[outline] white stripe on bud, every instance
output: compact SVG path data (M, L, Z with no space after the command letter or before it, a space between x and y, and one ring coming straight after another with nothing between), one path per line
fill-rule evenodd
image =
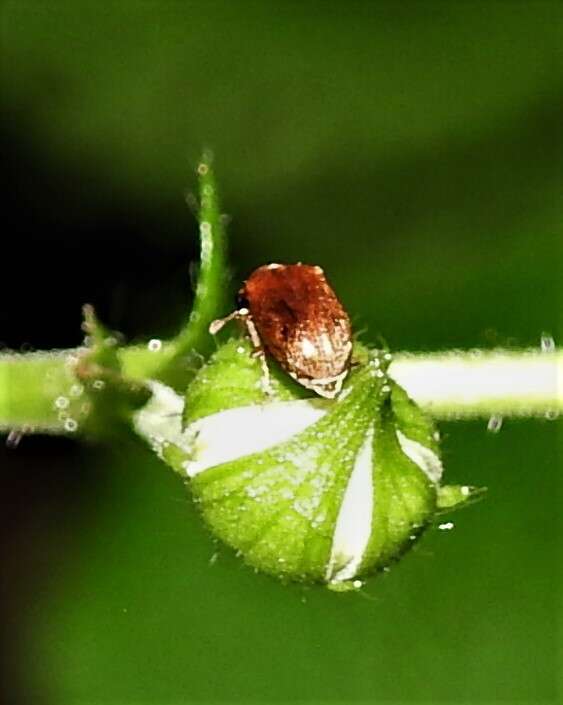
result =
M150 385L153 395L147 403L134 417L134 423L137 433L146 439L160 456L165 446L171 444L186 452L191 459L183 463L183 467L189 477L193 477L207 468L264 450L287 440L327 414L327 401L320 399L307 399L251 405L229 409L197 420L183 430L182 415L184 400L174 390L159 382L151 381Z
M198 419L189 426L187 430L193 440L193 459L185 462L184 467L189 477L193 477L206 469L238 458L265 450L270 447L286 441L320 419L327 411L327 403L319 399L303 399L294 401L250 405L230 409Z
M358 454L344 494L336 524L330 557L325 578L330 583L337 583L352 579L356 576L371 535L374 500L373 491L373 427L371 427Z
M422 470L433 483L438 483L442 477L443 467L439 457L429 448L407 437L397 428L396 435L399 443L404 454Z
M182 428L182 413L184 406L184 399L171 388L159 382L149 380L148 384L153 394L144 407L134 414L133 421L136 432L148 441L157 454L161 455L164 445L169 442L188 452L189 448L188 438Z

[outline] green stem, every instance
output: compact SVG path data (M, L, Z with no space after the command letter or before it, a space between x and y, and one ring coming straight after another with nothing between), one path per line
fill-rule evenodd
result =
M536 350L497 350L452 351L426 354L414 354L402 353L394 356L389 372L417 403L436 419L502 416L555 416L563 411L563 351L544 352Z
M228 288L227 242L214 173L212 167L212 156L205 152L198 166L199 194L200 268L192 309L186 324L165 351L160 360L160 368L155 372L155 377L178 390L181 391L190 375L190 368L194 362L193 358L194 354L205 357L213 350L214 344L208 330L210 321L228 312Z
M416 402L436 419L462 419L507 416L552 418L563 412L563 351L541 352L537 350L495 350L489 351L475 350L424 354L397 353L391 364L390 373ZM90 412L90 404L72 370L78 358L85 348L60 351L0 355L0 430L73 435L78 431ZM168 343L157 349L152 345L123 347L119 352L123 374L139 381L154 378L161 368L161 358L170 359L175 353L175 343Z
M84 395L84 388L77 380L74 373L74 367L77 360L77 349L63 351L41 352L22 354L0 354L0 431L20 430L28 432L61 434L72 433L73 423L66 423L69 418L76 421L90 412L89 402Z
M86 324L93 338L98 333L98 351L87 361L89 394L85 390L76 373L76 362L87 352L86 348L61 351L0 355L0 431L74 434L81 429L91 413L97 390L106 384L104 367L110 365L112 376L119 375L123 382L157 380L163 382L182 395L197 366L192 356L207 357L216 344L208 331L211 320L228 312L226 240L210 155L205 153L198 167L200 203L199 214L201 250L199 275L191 314L179 334L170 342L151 340L148 344L120 348L104 347L104 333L90 308L86 309ZM563 409L563 353L554 351L551 339L548 351L531 350L455 351L445 353L423 354L395 354L389 372L419 405L436 418L455 418L558 415Z

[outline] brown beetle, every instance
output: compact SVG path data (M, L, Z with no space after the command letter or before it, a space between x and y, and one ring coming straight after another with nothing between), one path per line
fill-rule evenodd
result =
M349 369L352 348L351 327L349 317L329 285L320 267L300 264L286 265L273 263L259 267L252 273L238 293L236 310L227 317L213 321L210 326L210 332L215 335L229 320L238 319L244 323L263 367L265 389L269 390L269 378L265 352L269 353L296 382L326 398L334 398L340 391Z

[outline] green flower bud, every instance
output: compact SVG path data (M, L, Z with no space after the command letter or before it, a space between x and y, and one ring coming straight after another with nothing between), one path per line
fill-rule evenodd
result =
M442 468L436 430L431 422L386 373L391 356L383 351L369 351L357 344L354 353L355 364L341 394L334 400L313 397L270 362L272 394L266 395L262 389L261 368L247 340L232 340L222 346L197 375L188 390L182 411L182 401L163 385L155 385L153 400L135 417L137 431L150 440L158 454L188 480L192 494L213 534L237 551L250 566L282 579L322 583L337 591L360 587L364 578L398 558L409 547L438 512L466 502L474 492L471 488L440 487Z

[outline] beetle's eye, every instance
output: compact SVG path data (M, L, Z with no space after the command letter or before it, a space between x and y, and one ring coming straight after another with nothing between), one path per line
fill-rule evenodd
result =
M236 308L239 309L244 308L248 309L249 308L249 304L248 300L244 294L239 292L236 297Z

